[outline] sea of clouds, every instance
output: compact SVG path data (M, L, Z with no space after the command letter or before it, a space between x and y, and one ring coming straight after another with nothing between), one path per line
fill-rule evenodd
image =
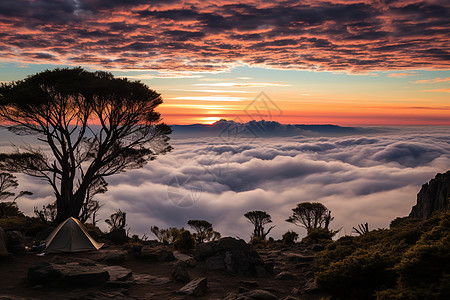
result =
M100 210L100 228L107 229L104 219L118 209L127 212L127 222L131 233L148 234L150 238L154 238L149 229L153 224L161 228L186 226L189 219L206 219L224 236L236 236L248 240L253 226L242 216L249 210L264 210L272 216L274 228L269 236L280 238L283 233L291 229L305 236L305 230L286 222L296 204L305 201L320 202L330 209L334 218L331 224L332 229L341 229L339 235L350 234L353 226L368 221L370 229L387 228L392 219L409 214L421 185L434 178L435 174L450 169L450 138L447 128L424 127L420 128L397 128L381 133L335 137L311 137L303 136L274 138L230 138L222 137L188 138L176 138L171 140L173 151L149 163L143 168L108 177L108 192L96 198L104 205ZM22 189L32 191L34 196L19 198L18 203L21 210L31 215L35 206L39 207L54 200L51 189L45 182L18 174ZM5 139L1 146L7 147Z

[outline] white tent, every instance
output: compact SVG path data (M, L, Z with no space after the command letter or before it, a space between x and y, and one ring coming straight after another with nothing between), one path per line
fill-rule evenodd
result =
M67 220L60 224L58 226L48 237L45 242L46 244L45 253L79 252L97 250L104 245L101 243L97 243L88 233L86 229L82 223L78 220L70 216Z

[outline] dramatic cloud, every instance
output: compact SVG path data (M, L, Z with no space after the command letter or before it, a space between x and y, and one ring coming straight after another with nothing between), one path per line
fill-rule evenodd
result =
M0 55L2 62L43 63L77 65L81 64L99 68L142 69L171 73L178 70L199 72L227 70L239 64L265 67L359 72L363 71L420 68L448 69L450 55L448 51L449 2L444 0L358 1L325 0L313 1L248 1L244 4L236 0L216 1L181 0L159 1L79 0L75 1L43 0L3 0L0 4Z
M412 129L385 129L384 133L356 134L339 137L310 137L303 135L292 137L254 138L211 137L203 138L176 138L171 141L174 151L151 162L143 168L109 177L109 192L98 197L103 206L100 211L100 216L103 220L117 209L126 211L131 232L141 234L148 231L151 225L162 227L174 226L178 227L185 226L188 219L207 219L224 235L237 236L248 239L251 232L251 226L242 215L249 210L264 210L272 215L275 227L273 236L278 238L290 228L305 235L303 230L285 221L297 203L305 201L318 201L330 208L335 219L331 224L334 229L342 228L341 234L350 234L352 226L365 222L372 228L387 227L393 218L407 215L416 201L416 196L422 184L434 177L436 173L447 171L450 166L450 139L447 128L422 128ZM32 213L32 208L52 201L51 189L37 181L21 176L21 187L35 193L33 197L19 199L19 207L27 213ZM102 220L100 226L106 229L106 225Z

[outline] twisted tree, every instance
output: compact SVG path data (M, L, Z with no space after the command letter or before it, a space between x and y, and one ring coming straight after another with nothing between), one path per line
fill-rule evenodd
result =
M4 165L10 171L23 173L46 180L52 187L56 198L58 223L72 216L78 218L82 209L87 206L93 195L106 191L105 177L131 169L140 168L159 154L172 150L168 143L171 129L161 121L160 114L154 110L162 101L161 96L141 82L118 78L107 72L89 72L81 68L44 71L20 81L4 84L0 88L0 117L3 124L9 124L8 129L20 135L27 134L36 135L38 141L45 144L47 148L34 145L27 145L20 147L6 159Z
M252 237L253 238L255 237L263 240L275 226L271 226L266 233L264 226L269 223L272 223L271 217L267 212L263 211L250 211L243 215L249 220L250 224L251 222L254 226L254 229Z
M323 224L325 229L328 229L330 222L334 219L331 217L331 213L322 203L316 203L305 202L297 204L296 208L292 209L293 213L286 221L305 228L307 229L316 228L321 228Z
M213 230L212 224L205 220L189 220L187 224L197 232L193 234L193 236L197 243L201 243L211 241L219 240L221 236L219 232Z

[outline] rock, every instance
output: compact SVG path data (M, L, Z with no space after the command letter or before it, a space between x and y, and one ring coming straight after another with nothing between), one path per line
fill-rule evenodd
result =
M287 255L286 253L286 258L287 258L289 262L302 262L313 261L315 257L313 256L315 255L305 255L294 253L288 253Z
M157 251L157 257L158 261L163 262L168 262L175 261L176 259L172 251L164 249L161 249Z
M429 218L433 213L433 212L445 209L448 209L448 207L450 196L450 171L445 172L447 173L442 174L438 173L435 178L430 181L430 182L423 185L417 196L417 204L413 207L409 217L425 219Z
M275 278L279 280L291 280L296 279L296 277L293 273L285 271L284 271L280 273L279 273Z
M207 292L207 279L205 278L196 278L181 288L178 292L180 294L195 296L197 297L205 295Z
M119 229L110 232L104 235L103 237L107 239L113 243L119 245L124 244L130 239L126 234L126 233L125 229Z
M190 278L189 274L187 270L187 264L183 262L179 262L175 267L172 273L172 279L177 282L183 283L187 283L190 282Z
M258 253L253 248L253 247L242 240L238 240L230 237L226 237L216 241L200 244L196 248L194 255L195 259L199 261L199 265L204 268L211 270L224 270L233 275L241 275L248 276L257 274L257 266L262 266L264 269L264 264Z
M28 270L28 280L31 284L38 285L57 285L62 279L63 275L60 270L54 268L54 265L47 262L40 262Z
M9 255L8 254L7 243L7 238L6 234L3 229L4 228L0 227L0 257Z
M46 262L41 262L28 270L28 279L31 284L52 285L68 285L72 287L84 287L100 285L108 280L110 276L107 270L100 266L83 266L78 263L57 264L53 264Z
M166 262L175 261L176 259L172 251L165 249L160 249L147 246L144 246L141 250L140 258L154 260L162 262Z
M186 263L188 267L194 267L197 265L197 261L192 257L186 254L184 254L178 251L174 251L173 254L175 258L179 261Z
M100 251L100 256L97 261L104 262L105 262L113 264L119 264L127 260L127 255L129 254L125 251L117 250L105 250L101 252Z
M250 299L261 300L276 300L279 298L267 291L263 290L254 290L249 292L244 294L244 295Z
M125 281L131 277L132 275L132 270L119 266L106 266L102 269L107 271L109 275L109 280L112 281Z
M312 293L318 291L318 287L317 289L315 282L313 278L310 278L305 284L303 288L303 292L306 293Z
M23 234L19 231L7 231L6 234L8 251L15 254L16 253L24 253L26 252L25 245L25 240Z

